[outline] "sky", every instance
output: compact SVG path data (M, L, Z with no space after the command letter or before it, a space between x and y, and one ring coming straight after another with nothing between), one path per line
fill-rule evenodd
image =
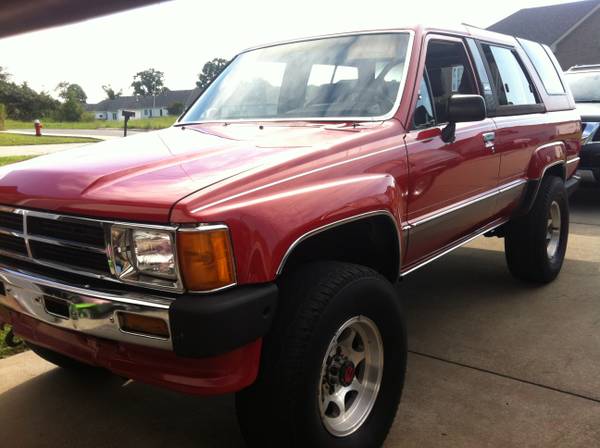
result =
M413 23L438 24L466 23L484 28L523 8L561 3L561 0L505 0L499 1L449 0L432 0L425 2L398 0L310 0L296 1L274 0L230 1L174 0L155 5L55 28L0 39L0 65L8 71L15 82L27 81L35 90L45 90L56 96L55 89L61 80L80 84L88 96L88 103L98 102L105 98L101 85L109 84L117 90L123 89L124 94L131 94L131 83L136 73L151 67L165 72L165 85L172 90L193 88L204 63L216 57L228 59L247 47L291 38L358 30L399 27Z

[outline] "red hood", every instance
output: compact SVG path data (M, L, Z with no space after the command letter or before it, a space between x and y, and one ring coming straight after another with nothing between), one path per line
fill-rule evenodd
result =
M149 222L168 222L171 207L183 197L223 180L260 166L284 163L313 151L322 150L338 142L353 137L351 129L338 130L331 127L311 125L273 125L262 128L255 124L233 125L225 126L221 124L169 129L96 144L37 158L0 169L0 203L69 214Z

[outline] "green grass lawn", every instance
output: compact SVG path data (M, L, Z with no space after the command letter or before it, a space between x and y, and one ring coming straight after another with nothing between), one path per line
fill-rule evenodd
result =
M2 166L30 159L37 156L32 156L28 155L30 156L10 156L0 157L0 166Z
M43 128L50 129L85 129L118 128L123 128L125 122L117 120L97 120L89 122L51 122L42 120ZM169 127L177 120L176 116L161 117L135 120L130 120L128 124L128 128L133 129L141 129L148 130L161 129ZM5 123L5 129L29 129L33 130L33 123L12 120L8 119Z
M93 143L98 141L97 139L73 137L53 136L43 136L37 137L33 135L28 135L5 133L0 133L0 146L36 145L41 144L52 144L75 143Z
M20 345L16 347L8 347L5 343L5 337L9 330L9 326L5 326L4 329L0 329L0 359L28 350L25 345Z

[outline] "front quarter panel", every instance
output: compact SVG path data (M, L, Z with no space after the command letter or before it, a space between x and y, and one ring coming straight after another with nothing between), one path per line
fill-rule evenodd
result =
M179 223L194 222L225 222L230 227L233 243L239 284L267 282L276 278L278 269L286 253L296 240L314 230L335 222L374 211L388 212L394 219L398 229L402 226L401 217L407 215L403 199L406 195L407 175L406 152L402 138L403 132L394 132L385 137L354 148L331 148L320 158L301 166L289 167L278 175L264 176L261 186L249 188L241 193L235 185L229 188L237 193L219 200L210 201L209 194L177 203L172 213L170 221ZM246 185L255 185L255 181L249 179ZM224 192L220 191L214 196L222 198Z

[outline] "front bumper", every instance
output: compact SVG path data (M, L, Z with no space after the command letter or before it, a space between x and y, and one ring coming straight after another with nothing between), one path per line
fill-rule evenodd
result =
M209 393L232 391L245 386L255 379L260 353L260 340L269 330L275 312L278 290L274 284L244 286L209 295L157 296L141 291L109 289L59 280L0 262L0 320L13 325L15 332L27 340L88 363L102 366L128 377L190 392ZM164 320L169 328L169 337L157 337L125 331L121 327L119 313L127 313ZM215 381L213 369L216 361L219 381ZM203 387L191 386L199 382Z

